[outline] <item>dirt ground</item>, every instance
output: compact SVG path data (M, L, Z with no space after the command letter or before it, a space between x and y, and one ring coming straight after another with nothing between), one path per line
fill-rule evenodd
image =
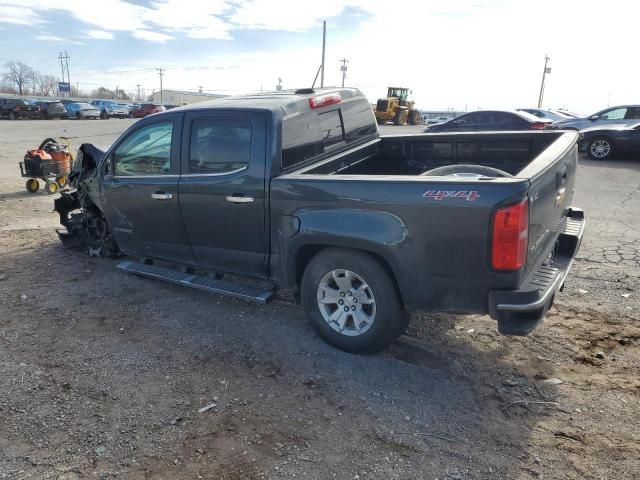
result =
M524 339L499 336L494 321L482 316L426 315L413 318L409 332L381 355L353 356L328 347L314 334L301 309L283 298L265 307L120 273L113 259L96 258L63 249L56 236L51 196L27 193L16 166L26 150L48 136L75 136L74 142L91 141L105 147L132 121L115 119L103 121L0 121L0 479L183 479L202 478L213 479L638 479L640 470L640 161L629 159L599 163L581 160L574 204L587 210L588 228L578 261L543 325Z

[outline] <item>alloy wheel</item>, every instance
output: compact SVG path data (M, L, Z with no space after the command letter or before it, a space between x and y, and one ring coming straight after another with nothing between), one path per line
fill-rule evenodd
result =
M372 290L361 276L347 269L336 269L325 274L318 285L317 296L318 307L326 323L335 331L346 336L357 336L362 335L368 331L374 323L376 315L376 303Z

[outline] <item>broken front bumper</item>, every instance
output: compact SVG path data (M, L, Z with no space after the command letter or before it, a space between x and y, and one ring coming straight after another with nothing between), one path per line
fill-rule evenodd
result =
M559 235L556 247L551 258L531 273L521 288L517 290L501 291L490 291L489 296L489 309L491 317L497 320L499 332L506 335L525 335L531 332L542 320L553 302L556 292L562 289L567 276L580 246L584 231L585 224L584 213L581 209L570 208L563 231Z

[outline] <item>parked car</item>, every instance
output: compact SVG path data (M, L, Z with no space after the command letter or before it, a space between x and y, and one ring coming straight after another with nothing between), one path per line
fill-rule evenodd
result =
M567 129L582 130L587 128L611 125L630 125L640 121L640 105L626 105L607 108L585 118L571 119L554 123L552 128L561 129Z
M146 104L141 104L135 108L130 112L132 117L137 118L142 118L152 114L166 111L165 107L159 104L145 103Z
M563 121L573 118L569 116L556 111L538 108L519 108L518 111L525 112L533 115L539 118L547 119L553 122L556 121Z
M613 155L640 154L640 120L635 123L630 125L613 125L587 128L580 132L579 142L580 148L586 150L591 158L599 160L605 160L610 159Z
M19 98L0 98L0 117L6 117L12 120L23 118L41 118L42 113L37 105L33 105L25 99Z
M64 105L58 101L49 101L35 100L31 103L40 107L43 118L49 119L62 118L67 116L67 112Z
M90 103L99 110L101 119L108 119L112 117L121 118L127 118L129 115L129 110L126 106L116 102L112 100L95 100Z
M519 111L501 110L491 110L466 113L444 123L427 126L424 131L429 133L438 132L484 131L507 131L530 130L541 130L549 127L552 122L547 119L542 119L528 113Z
M570 111L562 109L550 109L550 111L566 116L570 118L582 118L582 116Z
M152 115L132 125L106 152L86 143L80 150L71 177L74 190L63 194L54 204L65 229L59 231L63 243L76 247L83 244L95 252L120 253L147 259L143 264L129 258L118 265L123 271L170 281L178 284L265 303L271 299L277 286L296 289L307 315L321 337L333 345L350 352L375 352L385 347L405 329L409 310L451 310L492 315L502 334L526 335L541 321L566 278L581 241L584 224L582 211L571 206L577 166L577 132L527 132L379 136L376 120L366 97L355 88L306 90L225 98ZM262 280L266 286L250 286L220 279L225 272ZM153 265L153 258L171 263L176 269Z
M64 103L68 118L83 119L96 119L100 118L100 110L94 106L88 103L84 102L74 102L70 101Z
M452 119L450 118L452 117L439 116L441 117L429 118L423 118L423 123L426 125L432 125L446 122Z

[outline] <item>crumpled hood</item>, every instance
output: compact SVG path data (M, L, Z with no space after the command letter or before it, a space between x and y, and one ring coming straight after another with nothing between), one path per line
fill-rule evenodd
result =
M79 148L72 166L69 176L70 184L76 188L79 181L88 176L95 174L97 164L106 152L92 144L84 143Z

